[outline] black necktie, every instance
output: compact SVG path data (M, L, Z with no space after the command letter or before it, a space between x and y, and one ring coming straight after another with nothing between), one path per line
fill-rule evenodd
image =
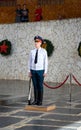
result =
M36 51L34 63L36 64L37 63L38 53L38 48Z

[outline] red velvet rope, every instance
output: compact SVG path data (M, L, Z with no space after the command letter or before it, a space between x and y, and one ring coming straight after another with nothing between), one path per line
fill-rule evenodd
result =
M79 81L74 77L76 76L72 75L73 78L78 85L81 86L81 82L80 84Z
M49 88L52 89L56 89L61 87L67 80L69 76L69 74L64 81L58 86L55 87L51 86L50 86L44 82L44 85Z

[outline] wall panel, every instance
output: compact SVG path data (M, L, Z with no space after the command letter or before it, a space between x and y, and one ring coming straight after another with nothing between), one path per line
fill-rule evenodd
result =
M43 0L43 4L41 5L43 12L43 19L44 21L49 20L59 19L63 19L74 18L81 17L81 0L63 0L64 2L59 3L61 2L56 3L58 2L55 3L51 1L53 0L50 1L51 3L52 4L48 4L49 2L49 0L48 1L46 5L45 3L44 5L44 0ZM15 21L15 11L16 7L15 6L11 7L13 6L6 7L2 6L4 7L0 7L0 23L14 23ZM34 14L36 6L38 2L38 0L17 0L17 4L21 4L22 7L25 2L27 5L28 10L29 8L29 16L30 22L34 21Z

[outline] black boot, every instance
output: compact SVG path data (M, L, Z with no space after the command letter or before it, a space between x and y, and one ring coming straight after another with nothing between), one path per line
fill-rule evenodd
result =
M37 105L40 105L38 106L42 105L43 97L43 91L39 91L38 94L38 98Z
M34 90L34 102L33 100L32 105L37 105L38 93L38 91L36 90Z

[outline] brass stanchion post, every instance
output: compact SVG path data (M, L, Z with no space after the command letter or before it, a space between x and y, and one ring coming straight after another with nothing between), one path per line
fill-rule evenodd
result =
M70 103L72 99L72 74L70 72Z

